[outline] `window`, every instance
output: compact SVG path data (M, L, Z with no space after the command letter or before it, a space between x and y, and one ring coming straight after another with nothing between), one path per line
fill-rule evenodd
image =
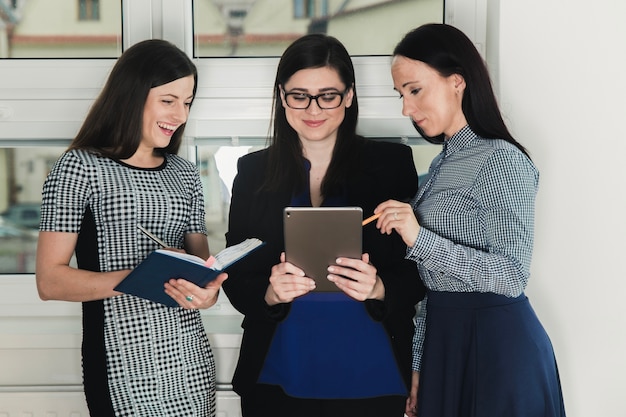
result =
M59 156L66 149L66 144L55 146L12 146L2 147L0 142L0 215L0 274L35 273L35 253L40 216L41 190L46 176ZM238 157L265 147L265 140L246 139L236 145L225 141L206 139L197 139L193 147L194 157L200 173L205 195L206 222L210 247L213 252L224 249L224 235L227 229L228 214L233 180L236 174L236 165ZM416 138L407 142L413 149L418 173L424 175L427 171L429 162L441 147L426 145ZM397 140L397 138L389 138L385 140Z
M195 57L243 56L280 56L285 47L298 37L306 33L319 32L334 36L341 40L352 55L389 55L397 41L410 29L422 23L444 21L444 0L370 1L289 0L258 1L246 0L237 2L238 12L235 18L231 13L226 0L193 0ZM371 30L372 21L384 31Z
M241 156L264 147L264 141L249 140L239 144L221 143L210 140L201 140L196 142L195 151L196 163L199 169L204 191L206 222L208 232L209 246L214 254L225 247L224 235L227 230L228 215L233 181L236 174L236 167L237 159Z
M197 165L199 169L204 189L206 220L210 248L213 253L225 248L224 235L227 230L229 207L233 181L236 174L236 165L239 157L266 147L265 141L259 140L245 140L238 144L222 143L212 140L196 140L195 152ZM406 142L413 150L414 159L420 180L423 180L428 170L430 162L441 150L440 146L426 144L422 140L414 139ZM397 140L397 138L390 138L382 139L377 140Z
M229 190L237 156L264 147L269 127L273 82L279 55L292 38L308 32L309 25L321 21L328 32L342 40L354 56L360 105L359 133L374 139L401 141L414 147L419 174L424 174L437 147L425 146L409 122L401 114L401 104L392 88L389 72L389 51L405 30L419 24L414 8L435 3L439 22L444 19L443 0L364 0L349 2L351 8L341 14L336 11L343 0L315 1L315 16L300 20L294 18L295 0L199 0L182 2L178 0L100 0L88 3L97 5L99 20L77 22L79 0L0 0L0 57L29 59L0 59L0 274L33 273L36 232L29 225L34 224L45 175L80 127L90 105L98 93L122 48L151 37L169 39L193 56L199 71L199 86L187 129L183 155L198 164L206 190L206 210L212 250L219 250L223 245ZM481 50L485 37L483 0L446 0L445 20L459 26L475 40ZM410 22L400 29L390 17L400 5L413 7ZM369 31L361 28L372 18L385 31ZM361 39L366 32L379 32L376 40ZM11 39L2 39L3 28L7 28Z
M100 4L99 0L79 0L79 21L95 21L100 20Z
M0 0L0 58L114 58L120 55L122 50L122 0L41 0L13 1L13 8L6 5L7 0Z
M293 4L294 12L293 14L294 18L299 19L313 17L312 9L313 1L311 0L293 0Z
M45 177L66 146L11 146L3 147L0 141L0 199L0 274L17 273L35 273L35 256L40 216L41 190Z

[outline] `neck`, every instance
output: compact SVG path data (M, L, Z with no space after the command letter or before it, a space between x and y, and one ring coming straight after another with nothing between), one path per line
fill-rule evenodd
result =
M309 160L312 166L322 166L327 167L331 161L334 148L334 141L332 142L302 142L303 152L303 156L308 160Z
M144 150L138 149L131 157L127 159L122 161L130 165L141 168L154 168L159 167L163 163L164 157L160 154L155 152L154 149Z

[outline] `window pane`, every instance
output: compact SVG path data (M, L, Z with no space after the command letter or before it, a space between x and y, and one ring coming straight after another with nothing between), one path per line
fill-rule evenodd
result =
M116 58L122 53L122 0L42 0L12 1L0 0L0 58Z
M0 274L35 273L35 256L40 216L41 190L46 176L66 146L36 146L30 147L0 147ZM237 170L237 161L240 156L264 148L264 140L251 140L238 146L217 143L204 138L196 148L196 162L202 179L205 197L206 220L210 249L214 253L224 248L232 186ZM417 170L421 180L427 172L430 161L440 150L441 146L427 145L420 139L410 139L409 144L413 150Z
M240 156L263 148L263 145L253 144L246 144L242 146L222 145L211 145L209 140L204 140L196 149L197 163L203 184L205 199L206 221L207 225L210 250L214 254L225 247L225 235L228 225L228 214L233 180L237 172L237 161ZM408 145L412 148L414 159L420 182L424 181L431 161L441 150L441 146L428 144L422 139L410 139Z
M66 146L33 146L31 147L0 147L0 274L29 273L35 273L35 255L40 215L41 191L46 176Z
M237 169L237 161L239 157L262 148L262 146L245 145L241 146L223 145L211 145L209 139L196 148L197 164L203 184L205 203L206 220L210 249L212 253L216 253L225 247L225 234L228 223L228 216L232 185Z
M444 21L444 0L377 1L373 0L359 0L353 1L335 0L193 0L195 57L260 56L280 56L286 47L295 39L307 33L324 33L336 37L343 42L351 55L389 55L395 45L407 31L423 23ZM379 29L372 31L372 25Z

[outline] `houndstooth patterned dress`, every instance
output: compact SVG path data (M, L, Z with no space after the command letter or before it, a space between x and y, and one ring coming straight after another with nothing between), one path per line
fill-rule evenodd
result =
M215 363L199 312L180 308L171 308L128 295L83 303L83 367L85 394L91 415L105 416L164 417L177 416L202 417L215 415ZM177 156L167 155L162 166L152 169L140 169L81 150L71 150L62 155L48 176L43 188L41 231L79 233L76 254L79 268L102 272L133 268L149 253L158 247L137 229L138 223L157 235L171 247L182 247L185 233L206 233L201 182L195 165Z

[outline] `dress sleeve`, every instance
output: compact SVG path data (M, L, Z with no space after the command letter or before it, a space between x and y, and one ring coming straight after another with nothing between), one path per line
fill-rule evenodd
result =
M208 233L205 220L205 209L203 188L200 176L197 168L194 165L193 178L194 182L193 185L193 189L191 193L191 199L190 203L191 207L190 213L191 213L189 224L185 233L197 233L206 234Z
M66 152L57 161L48 175L43 185L40 230L73 233L78 233L80 229L82 220L87 206L91 188L85 166L73 152Z

